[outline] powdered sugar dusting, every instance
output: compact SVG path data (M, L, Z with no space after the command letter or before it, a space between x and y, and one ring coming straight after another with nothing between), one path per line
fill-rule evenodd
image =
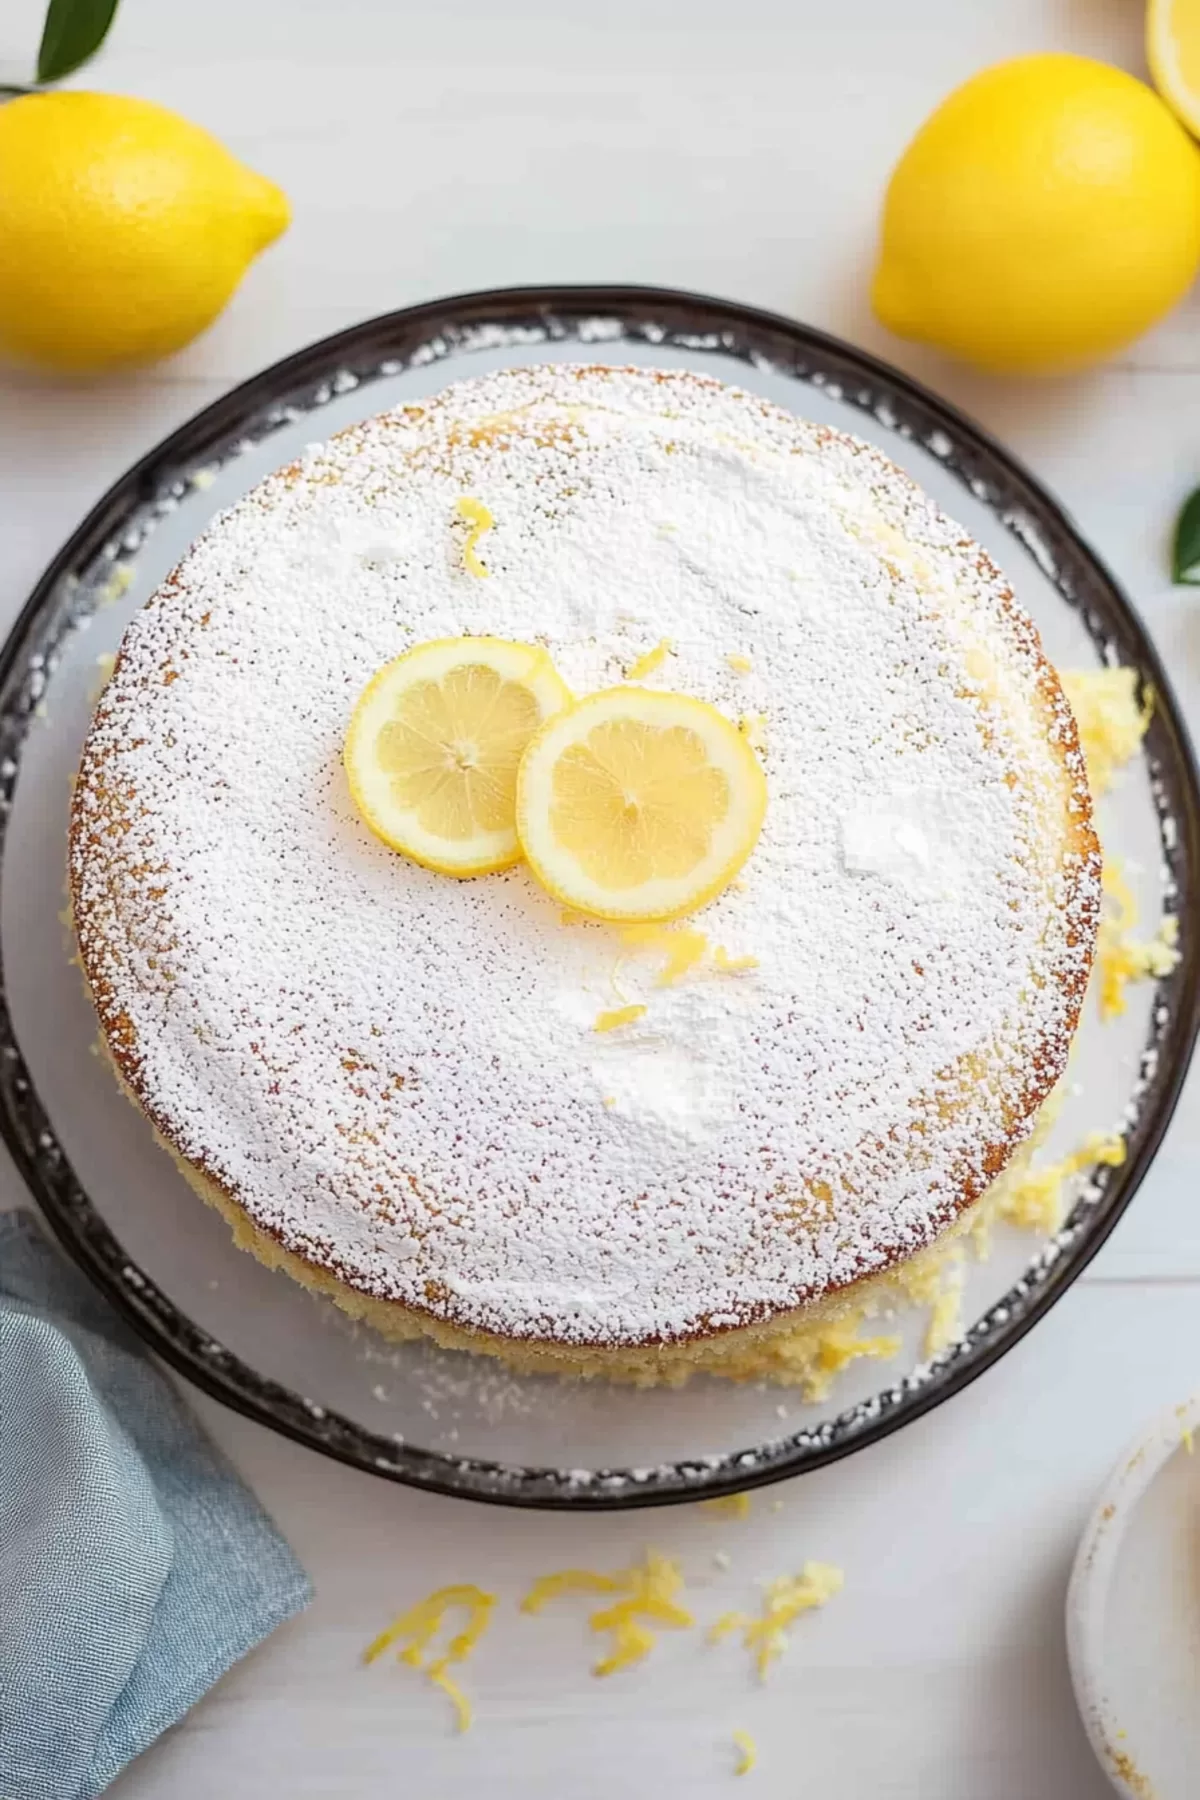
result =
M85 753L74 818L72 874L82 953L114 1053L159 1125L285 1244L369 1292L504 1334L593 1342L648 1342L760 1316L853 1279L926 1242L995 1171L1063 1062L1091 949L1097 882L1073 728L1040 663L1036 637L977 548L876 452L699 377L563 368L505 371L346 432L225 514L130 628ZM657 961L600 925L568 925L523 870L464 884L429 875L371 840L347 795L339 754L353 700L377 667L417 641L466 632L544 640L577 692L613 682L662 638L674 652L648 679L766 719L767 824L743 880L702 914L711 941L760 959L753 973L656 985ZM846 866L846 821L890 817L906 792L920 791L932 880L895 879L896 867ZM491 511L486 583L464 572L457 500L470 494ZM648 1008L634 1026L597 1038L596 1012L632 1000Z

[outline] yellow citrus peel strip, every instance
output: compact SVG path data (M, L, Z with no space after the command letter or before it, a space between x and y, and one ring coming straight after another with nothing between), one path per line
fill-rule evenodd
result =
M735 1630L741 1633L744 1647L753 1653L760 1678L765 1678L772 1662L778 1659L787 1647L787 1628L803 1613L820 1607L841 1590L844 1580L843 1571L835 1566L807 1561L798 1577L783 1576L771 1581L765 1590L762 1613L759 1617L735 1611L721 1615L710 1629L709 1639L714 1643Z
M665 959L657 980L659 986L671 986L703 959L708 947L707 934L692 927L669 928L659 923L629 925L621 930L621 941L624 946L663 952Z
M694 927L665 925L658 923L641 923L622 928L620 941L625 948L662 953L664 960L655 985L662 987L673 985L694 968L700 965L711 950L710 969L717 974L737 974L758 967L758 959L753 956L731 956L723 946L711 946L707 934Z
M733 1742L740 1753L733 1773L739 1776L747 1774L755 1767L757 1760L757 1747L752 1737L746 1731L736 1730L732 1733Z
M751 1509L751 1499L748 1493L743 1492L716 1498L702 1503L708 1509L726 1517L740 1520L748 1517Z
M637 658L627 672L625 679L629 681L637 681L656 671L673 651L673 646L670 640L662 638L657 645Z
M712 966L720 974L735 974L747 972L759 966L759 959L752 955L733 956L722 946L717 946L713 951Z
M463 496L455 503L458 516L467 521L471 528L467 536L463 551L463 563L469 573L479 579L489 578L489 571L477 555L477 545L484 534L494 526L495 520L489 509L479 499Z
M521 1602L522 1612L538 1614L548 1601L570 1592L621 1596L588 1617L591 1631L611 1634L610 1651L593 1666L593 1673L601 1678L640 1661L653 1649L657 1638L647 1623L672 1628L689 1628L695 1624L694 1616L675 1599L684 1585L678 1564L649 1550L642 1564L608 1574L584 1569L568 1569L537 1579Z
M465 1661L489 1625L496 1597L473 1584L459 1584L438 1589L397 1617L363 1652L363 1662L369 1664L405 1639L410 1640L398 1652L398 1661L425 1672L431 1683L446 1693L454 1707L458 1731L465 1731L471 1723L471 1709L465 1694L448 1673L449 1665ZM447 1612L455 1608L466 1608L468 1616L464 1629L451 1639L443 1655L427 1663L424 1659L426 1651L442 1625Z
M592 1028L594 1032L604 1034L634 1023L646 1014L647 1008L644 1004L636 1003L599 1012Z

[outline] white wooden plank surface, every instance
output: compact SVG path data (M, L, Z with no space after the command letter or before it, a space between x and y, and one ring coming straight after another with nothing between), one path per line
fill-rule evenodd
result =
M753 1730L762 1751L752 1793L848 1800L1098 1800L1107 1791L1072 1712L1062 1641L1061 1606L1073 1540L1105 1467L1143 1417L1200 1382L1200 1110L1195 1082L1142 1194L1093 1269L1037 1332L969 1392L877 1449L755 1502L750 1520L732 1524L695 1509L620 1519L571 1520L503 1514L408 1494L325 1463L198 1399L204 1418L276 1514L318 1582L315 1609L249 1659L117 1785L123 1800L246 1800L264 1793L376 1800L406 1787L441 1800L478 1791L548 1800L728 1791L733 1727ZM208 337L158 371L80 386L0 374L0 624L11 617L41 566L107 484L152 442L235 380L305 342L368 314L451 290L537 280L636 280L694 287L793 312L889 355L980 418L1050 482L1138 601L1200 726L1200 606L1166 585L1165 545L1177 501L1200 477L1200 304L1195 299L1107 370L1066 382L993 382L884 338L863 304L878 199L891 161L917 121L955 81L992 59L1040 47L1071 49L1141 69L1138 0L1008 0L995 4L690 0L577 1L409 0L127 0L92 85L145 94L191 114L290 190L297 219ZM617 1563L649 1539L687 1561L702 1616L751 1601L753 1580L816 1556L845 1564L847 1592L803 1626L769 1687L756 1690L740 1650L667 1635L651 1664L606 1684L591 1681L578 1603L531 1622L511 1606L530 1574L567 1562ZM357 1667L357 1652L390 1612L445 1577L495 1584L507 1604L467 1675L479 1723L466 1740L448 1734L445 1704L405 1670ZM0 79L26 71L38 36L42 0L11 0L0 28ZM19 1196L4 1170L0 1204Z

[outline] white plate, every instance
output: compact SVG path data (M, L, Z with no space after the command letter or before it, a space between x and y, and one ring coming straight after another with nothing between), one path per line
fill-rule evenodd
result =
M1122 1456L1084 1532L1070 1581L1067 1602L1068 1655L1077 1699L1090 1742L1117 1792L1131 1800L1193 1800L1200 1791L1200 1447L1193 1454L1191 1432L1200 1437L1200 1393L1167 1411Z

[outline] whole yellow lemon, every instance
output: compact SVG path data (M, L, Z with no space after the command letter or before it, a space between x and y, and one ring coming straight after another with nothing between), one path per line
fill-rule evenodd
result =
M1123 71L1074 55L1038 53L983 70L951 94L918 131L893 173L885 199L881 250L871 298L879 320L896 332L994 370L1048 371L1086 364L1125 345L1171 308L1189 287L1200 264L1200 152L1156 93Z
M0 106L0 352L63 370L86 371L150 361L181 348L211 323L227 303L252 258L281 234L290 219L287 198L275 185L244 167L208 133L160 106L138 99L74 91L29 95Z

